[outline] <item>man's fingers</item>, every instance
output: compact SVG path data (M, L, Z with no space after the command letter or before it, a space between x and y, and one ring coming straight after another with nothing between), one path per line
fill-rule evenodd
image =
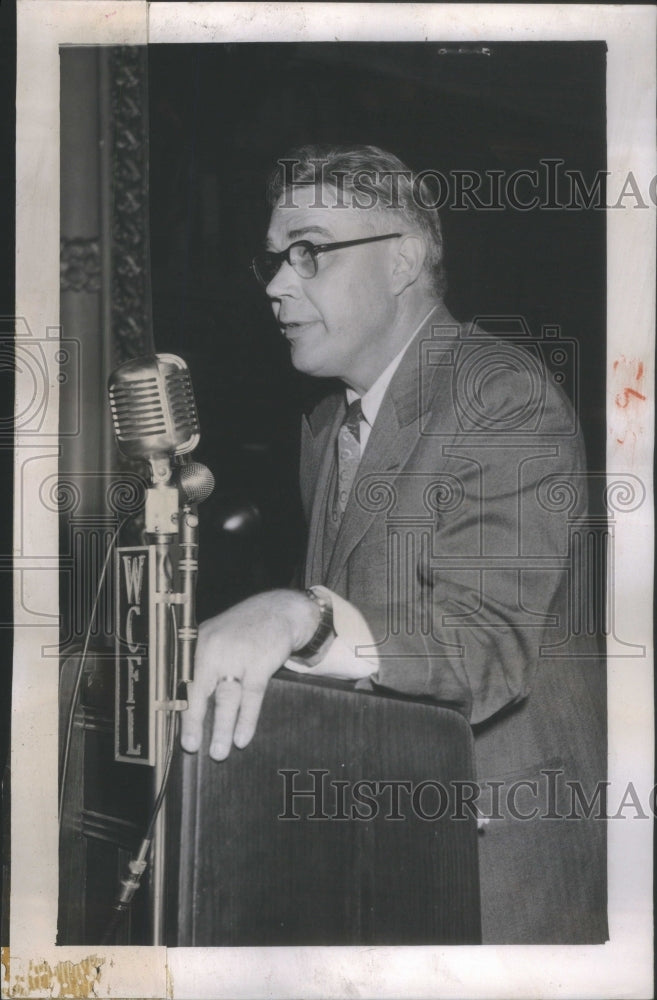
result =
M197 752L201 744L203 724L207 706L207 696L198 682L193 682L188 688L188 708L182 713L181 724L181 746L188 752Z
M249 743L255 732L266 688L266 682L245 682L244 687L237 677L227 676L220 679L215 690L215 702L213 732L209 753L212 758L218 761L226 759L233 743L241 749ZM207 704L207 696L203 687L190 685L188 709L182 713L181 746L188 752L197 752L201 744L203 727Z
M235 729L234 742L237 747L241 749L247 745L254 735L266 687L266 682L247 682L243 687L238 721Z
M212 653L212 646L208 639L207 623L202 623L199 629L199 639L196 651L194 666L194 679L188 686L188 708L182 713L181 726L181 745L187 752L197 752L202 744L203 727L209 700L215 690L216 680L216 673L213 667L216 658Z
M210 756L217 761L223 760L228 756L232 744L236 721L242 695L242 689L239 680L232 678L227 678L219 681L215 693L215 706L213 732L210 750Z

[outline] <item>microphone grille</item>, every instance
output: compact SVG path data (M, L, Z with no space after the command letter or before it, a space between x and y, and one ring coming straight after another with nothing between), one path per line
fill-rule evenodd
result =
M191 503L201 503L210 496L214 489L215 481L212 472L203 463L189 462L180 468L179 477L180 487L186 500Z
M116 437L121 444L141 439L145 436L160 435L166 432L165 415L161 403L157 377L154 375L150 377L136 378L126 382L116 382L110 385L109 390L110 405Z
M184 361L175 355L159 354L135 359L125 362L111 374L109 381L109 399L117 442L123 453L129 457L147 459L160 455L181 455L194 449L199 441L200 429L190 373Z
M166 373L165 378L166 395L168 402L171 421L176 432L185 438L199 434L200 428L193 390L190 372L187 368L176 368Z

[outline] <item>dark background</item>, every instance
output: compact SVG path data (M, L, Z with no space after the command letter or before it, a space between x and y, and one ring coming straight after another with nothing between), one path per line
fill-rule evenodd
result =
M286 585L303 544L296 480L299 413L318 385L294 372L265 297L248 268L266 230L268 215L264 200L264 180L275 161L293 145L311 142L372 143L393 151L413 169L504 171L539 168L541 158L563 158L565 169L582 171L590 186L597 171L606 169L605 43L489 43L487 55L469 45L426 43L302 43L149 46L151 229L155 349L182 354L191 368L200 414L203 439L196 455L213 469L218 490L203 508L199 616L203 617L263 586ZM591 468L604 468L605 430L605 216L601 210L515 210L507 206L503 211L443 210L449 285L446 303L458 320L484 315L522 315L536 338L544 324L561 326L561 337L579 342L580 411ZM263 530L250 538L228 536L219 529L226 509L239 500L254 500L262 512Z

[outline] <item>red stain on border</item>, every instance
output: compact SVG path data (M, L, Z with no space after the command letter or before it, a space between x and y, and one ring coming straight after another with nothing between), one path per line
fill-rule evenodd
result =
M626 408L630 401L630 397L634 397L642 401L646 401L646 396L642 394L630 387L626 387L622 392L616 395L615 400L616 405L620 408Z
M644 363L636 358L628 358L624 355L620 355L613 363L612 367L614 372L618 372L620 366L627 373L626 377L631 377L640 382L645 372Z
M613 360L610 372L608 389L614 400L614 416L610 418L609 432L612 441L623 449L627 458L633 463L635 459L635 451L643 434L646 409L642 405L650 396L650 392L643 393L646 364L640 358L620 354Z

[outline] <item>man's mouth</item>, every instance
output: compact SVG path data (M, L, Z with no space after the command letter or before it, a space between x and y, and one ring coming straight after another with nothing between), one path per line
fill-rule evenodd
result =
M308 320L304 321L297 321L279 322L279 324L282 334L287 337L293 337L301 332L306 328L312 325L317 321L314 320Z

